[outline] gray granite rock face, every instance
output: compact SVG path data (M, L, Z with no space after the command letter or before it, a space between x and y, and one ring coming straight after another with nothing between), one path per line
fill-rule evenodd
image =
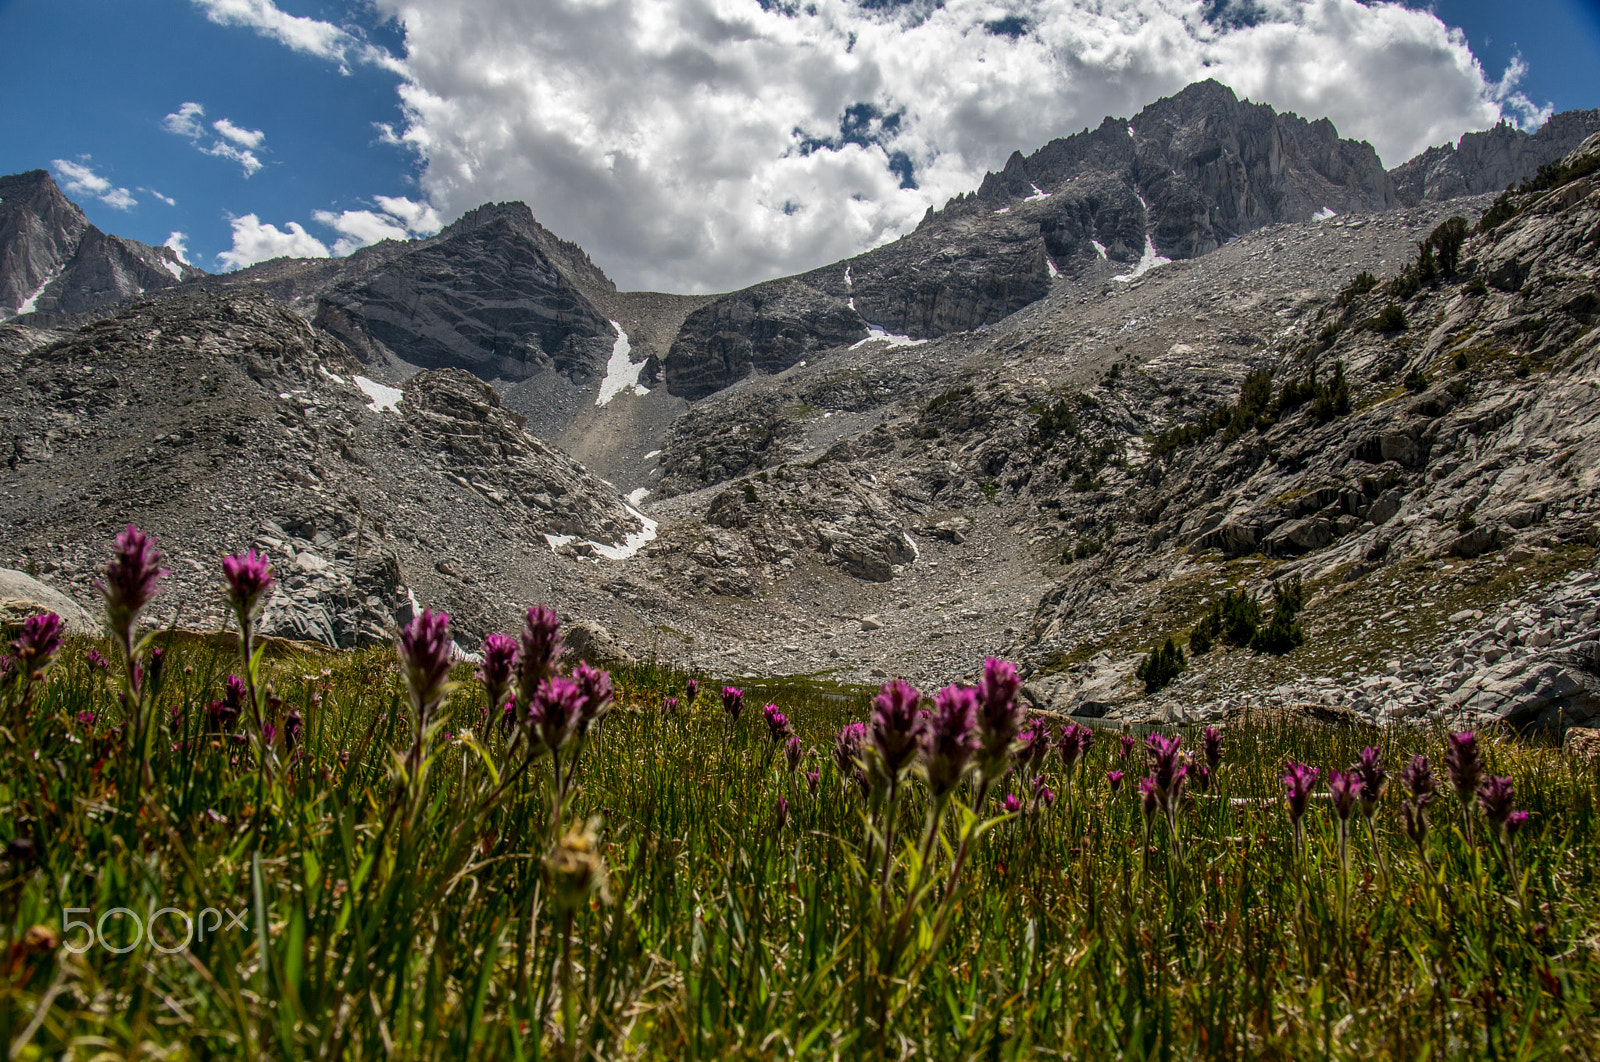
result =
M1600 109L1567 111L1554 115L1532 135L1503 122L1487 130L1465 134L1457 143L1432 147L1391 171L1401 203L1408 205L1501 191L1509 186L1532 178L1541 166L1558 161L1600 129Z
M47 171L37 170L0 178L0 320L24 312L28 323L46 328L55 322L105 310L122 302L202 276L203 271L180 261L174 251L103 233L61 192Z
M469 213L436 237L406 248L374 270L339 280L319 296L316 323L365 355L384 349L412 364L428 368L463 368L482 378L522 379L551 367L580 382L603 375L616 331L580 288L580 282L609 290L611 285L577 248L560 242L537 223L523 204L487 205Z

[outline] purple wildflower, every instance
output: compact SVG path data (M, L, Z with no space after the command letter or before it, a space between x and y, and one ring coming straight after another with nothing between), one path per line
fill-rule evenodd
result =
M669 717L673 717L677 715L679 708L679 700L675 697L669 696L664 698L662 705L662 715Z
M1063 727L1060 733L1057 748L1064 767L1068 773L1085 757L1093 742L1093 731L1089 728L1073 722Z
M978 759L980 774L989 779L998 778L1006 769L1012 746L1021 728L1025 711L1016 698L1022 685L1014 664L992 657L986 659L982 678L976 691L981 744Z
M1411 796L1416 806L1422 809L1436 794L1436 786L1430 763L1426 757L1420 754L1415 754L1406 766L1401 770L1400 779L1403 786Z
M1157 780L1153 777L1145 777L1140 780L1139 785L1142 801L1142 811L1148 825L1149 820L1153 818L1160 805Z
M699 689L699 685L698 680L692 678L687 681L685 691L685 701L687 706L692 707L698 695Z
M1118 770L1111 770L1107 772L1107 777L1111 793L1115 795L1118 791L1125 776L1125 772Z
M814 796L816 794L820 781L820 770L811 770L805 774L806 783L810 794Z
M586 662L580 662L573 671L572 678L579 690L581 698L575 730L578 737L586 736L591 727L609 713L614 704L614 692L609 672L592 667Z
M1035 772L1041 768L1051 749L1050 728L1043 718L1031 719L1019 735L1019 744L1015 754L1017 765L1026 771Z
M1317 769L1291 760L1287 765L1286 772L1281 779L1286 791L1286 800L1290 811L1291 821L1298 830L1319 773Z
M91 711L84 711L78 713L75 718L77 723L83 726L92 728L96 718L96 714Z
M1015 793L1007 793L1004 799L1003 804L1005 813L1010 814L1018 813L1022 808L1022 801Z
M779 796L776 801L776 828L781 831L787 824L789 820L789 804L786 798Z
M1207 727L1203 733L1203 745L1205 761L1210 772L1214 773L1219 767L1222 756L1222 732L1214 727Z
M419 733L426 728L445 692L445 683L450 669L452 642L449 628L450 614L425 610L399 633L398 652L410 695L414 721Z
M62 620L54 611L30 616L24 621L21 633L13 642L13 650L16 655L14 663L18 670L32 681L40 680L58 653L62 643Z
M914 760L919 746L919 733L924 723L917 710L922 696L919 691L903 680L897 679L883 684L874 700L869 726L871 746L875 753L878 766L889 780L897 780Z
M744 704L744 693L741 689L729 686L725 686L722 691L722 705L731 723L736 723L742 713Z
M519 648L516 639L501 633L491 633L485 637L481 649L482 662L475 674L486 694L489 706L501 705L506 699L517 668Z
M1470 803L1484 774L1484 763L1477 745L1475 732L1468 731L1449 734L1445 759L1446 769L1458 797L1464 805Z
M539 605L526 610L524 628L520 633L517 663L517 699L519 706L525 707L531 703L541 682L552 675L561 652L560 619L556 612L547 606Z
M286 753L293 755L301 741L304 729L304 721L301 712L297 709L291 709L287 717L284 729Z
M1176 810L1181 800L1183 787L1188 768L1180 754L1181 738L1153 733L1146 738L1146 749L1153 762L1152 769L1158 799L1163 809L1170 814Z
M85 655L85 662L92 669L102 671L108 671L110 668L110 664L97 650L90 648Z
M1056 793L1046 784L1044 776L1040 775L1033 779L1033 806L1034 810L1051 808L1056 800Z
M266 555L251 549L247 553L224 557L222 561L229 602L242 629L254 622L273 584L272 568Z
M1382 764L1380 750L1375 747L1370 746L1363 748L1358 763L1351 771L1361 779L1360 799L1363 816L1370 820L1373 816L1388 786L1388 774Z
M785 745L785 756L787 768L791 774L798 768L803 756L803 744L797 735L791 735Z
M783 740L792 733L792 728L786 715L774 704L768 704L763 709L763 718L769 730L769 737L775 743Z
M160 567L161 558L152 538L130 523L125 530L116 536L114 558L106 568L104 579L95 584L105 599L108 624L111 630L125 646L132 646L131 633L140 612L156 595L159 582L170 573Z
M1514 835L1524 827L1529 820L1530 814L1527 810L1517 810L1511 812L1507 817L1505 825L1508 836Z
M836 738L832 753L835 764L841 778L855 781L864 793L868 787L867 779L860 762L862 746L867 736L867 729L864 723L852 722L842 727Z
M1212 776L1212 771L1206 764L1189 762L1186 765L1186 777L1192 777L1197 787L1201 793L1209 793Z
M1137 740L1133 736L1124 734L1119 739L1119 750L1118 754L1120 758L1126 759L1137 744Z
M1498 830L1502 828L1513 809L1514 787L1509 777L1490 776L1483 781L1477 791L1477 800L1488 822Z
M926 721L921 733L921 765L931 791L936 800L945 798L960 781L981 743L977 730L978 692L968 687L949 686L935 694L933 711Z
M575 735L585 703L585 695L578 683L563 676L553 676L540 681L527 712L527 721L533 750L559 752Z
M1341 824L1347 822L1354 809L1361 792L1362 784L1359 774L1355 771L1345 772L1332 768L1328 775L1328 783L1334 809Z

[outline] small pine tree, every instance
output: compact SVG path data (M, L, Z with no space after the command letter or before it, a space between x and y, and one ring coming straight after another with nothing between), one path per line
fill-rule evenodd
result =
M1259 604L1253 596L1244 591L1230 591L1214 607L1215 626L1222 641L1237 648L1249 646L1261 622L1261 613Z
M1172 638L1168 637L1164 644L1155 649L1141 661L1136 670L1136 677L1144 682L1146 693L1156 692L1173 681L1187 665L1182 650L1176 646Z
M1298 573L1293 579L1273 584L1274 610L1271 620L1267 626L1258 630L1252 637L1250 645L1253 651L1282 655L1303 644L1304 633L1295 618L1304 606L1303 583Z

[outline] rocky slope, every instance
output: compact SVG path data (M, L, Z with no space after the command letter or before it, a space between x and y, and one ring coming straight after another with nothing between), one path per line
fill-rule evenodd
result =
M199 277L203 272L179 259L174 251L103 233L60 190L44 169L0 178L0 319L28 314L36 326L93 314L130 299Z
M466 635L508 622L533 585L547 594L581 556L625 556L650 537L649 523L623 504L612 489L526 432L491 388L459 368L417 373L399 391L373 383L345 345L260 293L239 291L155 299L24 353L0 375L9 461L0 474L0 517L7 529L0 566L38 573L82 601L92 601L91 579L118 527L132 520L159 535L173 572L157 618L205 628L222 624L216 560L221 554L256 546L270 553L285 580L267 615L269 632L342 646L385 640L416 595L456 613Z

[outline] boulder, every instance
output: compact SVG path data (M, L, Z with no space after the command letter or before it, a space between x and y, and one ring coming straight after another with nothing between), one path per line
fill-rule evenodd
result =
M1589 641L1575 650L1556 652L1496 664L1467 680L1447 701L1450 709L1472 713L1487 721L1496 721L1518 728L1541 729L1584 724L1600 720L1600 677L1593 672L1593 651L1581 648L1597 644Z
M0 569L0 626L10 627L19 624L32 615L53 612L61 617L66 634L94 637L100 633L100 624L92 615L63 593L22 572L9 569Z
M564 643L563 660L570 665L580 660L586 661L592 666L606 668L630 668L638 666L638 661L607 628L594 621L582 620L562 625L562 638Z

